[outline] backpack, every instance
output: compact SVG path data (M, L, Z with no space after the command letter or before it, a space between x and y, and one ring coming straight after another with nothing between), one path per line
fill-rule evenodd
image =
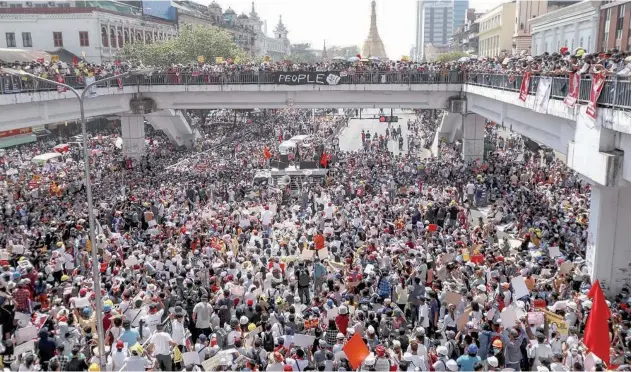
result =
M308 287L309 285L309 275L307 271L305 270L301 270L299 273L298 283L300 287Z
M268 352L273 352L274 350L274 337L272 333L273 332L264 332L263 334L262 347Z
M459 349L457 345L455 340L451 340L447 342L448 350L448 358L454 360L458 359L459 355Z

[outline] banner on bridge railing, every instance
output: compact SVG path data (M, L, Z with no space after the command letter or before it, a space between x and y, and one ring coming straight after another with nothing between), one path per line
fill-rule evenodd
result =
M525 72L523 78L520 90L519 98L524 102L526 102L526 100L529 94L529 92L531 73L529 72Z
M605 76L601 74L594 74L590 94L590 99L587 105L586 110L586 114L595 120L597 119L597 102L602 91L603 87L605 83Z
M275 84L286 85L308 85L312 84L319 85L337 85L340 81L340 76L339 72L329 72L325 71L321 72L316 72L313 71L309 72L275 72L273 76Z
M535 98L534 111L541 113L545 113L547 112L550 94L551 92L552 78L548 77L541 77L539 80Z
M569 78L569 86L568 93L564 100L564 102L567 106L573 108L576 103L578 99L579 95L579 91L581 79L581 75L578 73L570 73Z

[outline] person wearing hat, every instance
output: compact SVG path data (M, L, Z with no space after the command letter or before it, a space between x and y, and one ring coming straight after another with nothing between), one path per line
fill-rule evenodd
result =
M130 320L126 319L122 322L123 326L123 330L118 340L123 341L123 343L128 345L128 347L133 346L140 341L140 334L136 328L132 328Z
M124 342L121 340L117 340L115 346L115 348L111 355L112 365L112 371L117 371L123 368L125 359L128 355L127 350L124 346Z
M432 366L435 371L447 371L447 362L449 361L448 354L448 350L446 346L438 346L436 349L437 356L437 360Z
M170 334L164 331L162 323L156 324L156 331L149 339L148 343L150 352L156 357L160 369L164 371L172 371L172 360L170 347L177 347L178 345L173 339Z
M474 344L470 344L466 349L467 354L459 357L456 361L459 367L459 371L474 371L474 365L481 362L481 358L477 355L478 351L478 347Z

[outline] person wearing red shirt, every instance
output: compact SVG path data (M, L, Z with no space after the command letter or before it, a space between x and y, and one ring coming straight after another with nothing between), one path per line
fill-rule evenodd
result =
M29 311L29 304L32 299L32 295L30 291L26 287L25 283L21 281L17 288L13 292L12 294L15 305L15 311L24 312Z
M318 250L323 249L325 245L325 239L322 233L322 231L318 231L317 235L314 236L313 240L315 249Z
M348 307L344 306L340 306L338 311L339 315L335 318L335 322L337 326L339 332L345 335L346 336L349 323Z

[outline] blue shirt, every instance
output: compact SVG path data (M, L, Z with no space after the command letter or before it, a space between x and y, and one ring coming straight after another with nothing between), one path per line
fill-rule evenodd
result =
M139 336L139 332L138 331L134 329L124 331L119 338L125 343L127 343L127 346L130 347L134 346L138 341Z
M378 288L378 293L380 297L385 298L390 296L391 294L391 287L392 287L390 283L387 279L383 278L379 281Z
M473 368L476 363L481 361L481 357L477 356L472 357L468 355L461 355L456 361L459 367L459 371L472 371L475 369Z

